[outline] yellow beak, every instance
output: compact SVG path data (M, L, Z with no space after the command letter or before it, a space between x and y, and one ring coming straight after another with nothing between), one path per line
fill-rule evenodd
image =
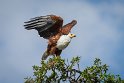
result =
M77 36L74 34L70 34L71 39L72 38Z
M73 36L74 37L76 37L75 33Z

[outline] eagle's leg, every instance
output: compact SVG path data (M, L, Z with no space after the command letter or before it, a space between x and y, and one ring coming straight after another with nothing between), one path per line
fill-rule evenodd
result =
M60 55L62 51L63 50L59 50L58 48L56 48L55 55L57 57L62 57Z
M62 51L63 50L59 50L57 47L55 53L56 56L60 56L60 55Z

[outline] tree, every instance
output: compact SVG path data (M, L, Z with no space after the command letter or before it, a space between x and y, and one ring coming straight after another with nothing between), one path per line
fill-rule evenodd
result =
M25 78L25 83L60 83L64 82L71 83L124 83L123 79L122 81L119 75L114 75L107 72L108 70L108 66L106 64L102 64L101 60L97 58L94 61L93 65L90 67L85 68L84 70L80 70L79 65L80 57L74 57L70 62L67 60L63 59L59 57L53 57L55 58L50 58L49 60L45 62L46 61L41 61L41 66L37 66L35 65L33 66L34 74L34 78L29 77Z

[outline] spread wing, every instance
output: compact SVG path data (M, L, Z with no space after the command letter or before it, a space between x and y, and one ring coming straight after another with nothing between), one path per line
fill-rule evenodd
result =
M25 22L25 26L24 24L25 29L29 30L33 29L37 30L41 38L42 37L44 38L47 39L54 35L58 33L60 27L61 28L63 24L63 19L60 17L53 15L48 15L46 16L41 16L33 18L32 17L29 21Z
M73 26L77 24L77 22L78 21L74 20L73 21L63 26L61 30L61 33L65 35L69 34Z

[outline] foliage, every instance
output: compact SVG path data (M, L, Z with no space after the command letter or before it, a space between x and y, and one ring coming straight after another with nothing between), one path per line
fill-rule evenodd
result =
M45 62L46 61L41 61L41 66L37 66L35 65L33 66L34 74L35 77L33 78L29 77L25 78L25 83L60 83L64 82L73 83L124 83L123 79L122 81L119 75L115 75L108 73L107 74L108 68L109 67L105 64L102 64L100 59L96 58L94 61L94 64L90 67L85 68L84 70L80 70L79 65L80 57L77 57L73 58L69 63L68 59L66 62L65 60L60 58L61 57L53 57L55 58L50 58L49 60Z

